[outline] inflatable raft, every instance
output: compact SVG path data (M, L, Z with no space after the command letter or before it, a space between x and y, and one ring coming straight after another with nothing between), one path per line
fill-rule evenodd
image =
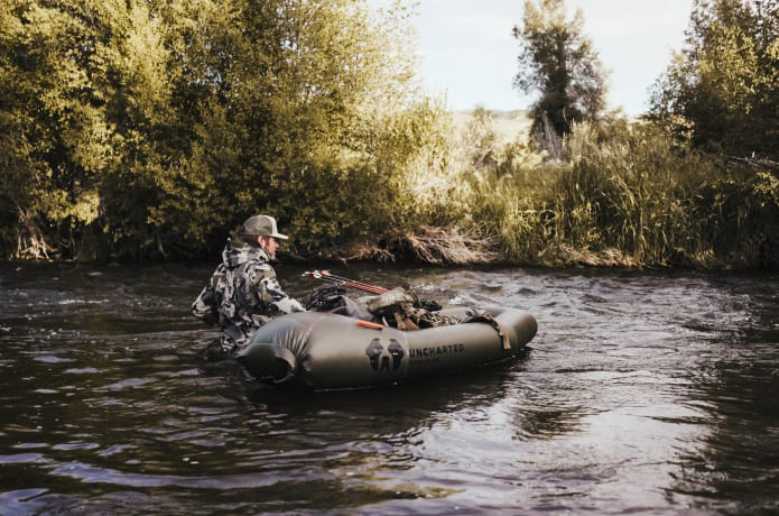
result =
M515 359L537 332L537 323L530 313L514 309L491 307L483 310L494 318L492 322L472 322L411 331L404 331L335 314L312 312L295 313L277 318L258 329L249 344L236 355L237 360L256 378L264 382L300 384L314 389L362 388L403 382ZM466 321L472 314L468 308L443 309L440 314Z

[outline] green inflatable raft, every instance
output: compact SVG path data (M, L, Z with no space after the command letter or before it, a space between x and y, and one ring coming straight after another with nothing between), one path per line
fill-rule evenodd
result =
M279 384L290 383L317 389L363 388L404 382L502 362L516 358L538 331L536 320L528 312L507 308L490 307L483 310L490 316L487 322L471 322L411 331L404 331L336 314L315 312L296 313L276 318L257 330L249 345L238 353L236 359L258 380ZM461 320L479 320L470 309L464 308L442 309L441 314Z

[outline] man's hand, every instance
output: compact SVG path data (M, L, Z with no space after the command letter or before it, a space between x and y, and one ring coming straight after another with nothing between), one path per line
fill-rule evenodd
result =
M282 299L271 303L277 309L281 312L287 314L299 312L305 312L306 310L301 304L298 300L288 297Z

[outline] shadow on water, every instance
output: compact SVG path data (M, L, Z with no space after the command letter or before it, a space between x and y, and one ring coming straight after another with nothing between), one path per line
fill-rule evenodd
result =
M668 492L671 497L678 495L696 497L695 506L714 508L730 513L779 513L779 387L779 294L771 287L744 287L728 282L725 286L733 290L735 299L747 292L751 295L744 308L749 309L749 320L726 333L729 348L722 356L691 374L689 404L703 415L702 419L707 422L707 429L685 449L679 451L677 458L679 469Z
M430 426L439 418L448 416L453 411L463 411L482 408L499 402L507 396L513 371L521 367L521 357L518 362L500 364L469 371L463 371L444 377L434 377L400 385L354 390L311 391L302 388L294 389L284 389L247 382L247 398L259 408L300 417L322 414L337 414L345 420L356 420L370 423L371 428L382 428L381 432L405 434L415 427Z
M746 511L779 511L777 495L779 488L779 403L776 394L779 390L779 376L776 369L768 370L760 366L718 364L710 371L702 372L695 381L696 394L709 402L704 404L698 403L698 408L713 422L701 437L678 455L679 472L675 476L668 493L695 496L699 501L695 505L702 507L716 507L723 510L742 513Z
M581 415L577 407L561 408L560 404L534 391L521 381L527 357L517 362L460 373L452 377L438 377L399 386L364 390L315 392L281 390L247 383L247 398L259 413L286 422L275 428L277 432L297 432L307 436L306 447L337 447L343 452L324 462L324 466L342 480L334 499L323 493L320 502L332 509L350 507L352 511L374 511L389 507L395 510L412 509L415 505L403 505L402 500L424 499L434 512L453 507L446 500L449 496L463 492L469 478L478 478L486 472L469 472L467 465L494 455L496 471L488 474L494 474L516 460L517 442L535 439L553 439L577 428ZM447 457L454 453L461 454L456 466L432 457ZM483 428L484 436L480 439L473 435L474 428ZM343 492L349 492L349 501L342 499ZM348 489L355 482L361 487ZM495 438L502 443L495 447Z

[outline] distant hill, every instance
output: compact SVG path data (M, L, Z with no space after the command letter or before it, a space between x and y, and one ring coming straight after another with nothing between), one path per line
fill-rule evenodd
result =
M490 110L494 120L494 128L500 140L506 142L526 139L530 129L532 122L528 116L528 111L524 110L510 110L506 111L494 110ZM455 129L458 133L462 133L466 128L472 117L473 110L466 111L453 111L452 114Z

